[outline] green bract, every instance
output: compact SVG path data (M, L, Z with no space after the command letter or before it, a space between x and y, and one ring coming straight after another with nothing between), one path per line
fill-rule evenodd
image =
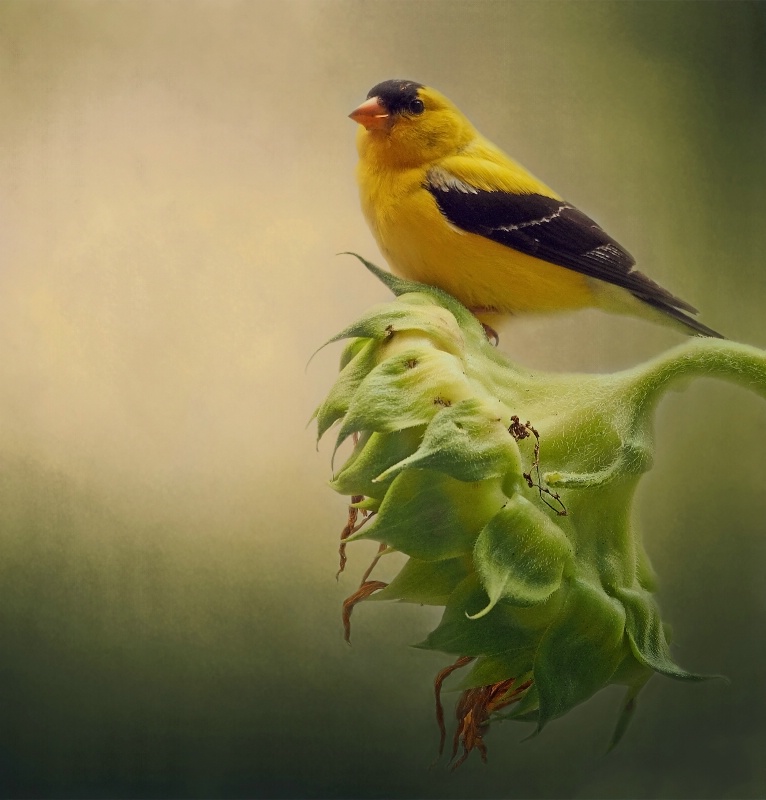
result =
M469 693L488 721L490 715L535 721L538 730L611 683L626 685L625 702L613 741L621 737L638 692L654 672L685 681L702 679L674 663L657 604L650 563L630 514L637 483L652 461L652 413L661 395L680 379L703 374L734 380L766 395L766 353L724 340L695 338L641 366L611 375L544 374L513 365L491 346L479 322L454 299L436 289L400 280L364 262L398 297L374 309L331 341L349 337L337 382L316 414L320 438L336 421L340 423L336 447L353 434L356 441L351 457L336 473L332 486L374 517L348 529L348 542L369 538L410 558L390 585L372 581L351 599L397 600L446 606L439 626L418 646L476 660L461 686ZM460 731L465 752L481 745L481 729Z

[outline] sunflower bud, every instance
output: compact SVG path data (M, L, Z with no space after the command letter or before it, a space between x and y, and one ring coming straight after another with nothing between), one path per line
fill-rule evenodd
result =
M360 587L343 605L348 634L352 609L360 602L390 600L445 606L441 622L418 647L447 653L456 660L435 678L437 715L444 745L445 730L440 696L441 684L455 669L471 667L462 680L453 750L458 765L473 748L486 755L483 737L491 720L512 719L534 722L538 731L609 684L624 684L626 692L612 744L622 736L641 688L654 673L689 682L705 678L675 664L654 594L653 572L631 513L637 482L652 463L652 413L660 396L678 380L702 374L730 379L766 395L766 354L753 348L718 339L694 339L637 368L610 375L545 374L515 367L490 345L479 322L455 300L436 289L402 281L363 262L398 295L394 301L375 308L332 340L351 339L342 356L340 376L316 415L319 437L339 422L336 447L352 436L355 443L349 459L337 470L331 486L353 500L341 545L341 569L346 545L366 538L380 542L380 554L398 551L410 558L389 585L365 575Z

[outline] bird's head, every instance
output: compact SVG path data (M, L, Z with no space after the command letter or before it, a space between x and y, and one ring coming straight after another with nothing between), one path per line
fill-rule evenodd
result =
M370 153L382 161L393 165L414 167L456 153L476 136L474 128L459 110L445 97L435 90L413 81L403 80L388 80L373 87L367 95L367 99L348 116L360 125L358 143L361 156Z

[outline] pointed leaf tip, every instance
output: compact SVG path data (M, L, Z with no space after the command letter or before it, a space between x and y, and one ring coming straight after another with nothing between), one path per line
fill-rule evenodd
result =
M345 251L337 255L349 255L356 258L376 277L393 292L397 297L412 292L425 293L429 295L439 304L451 312L462 326L469 326L473 328L473 333L477 335L477 340L486 343L486 337L480 324L474 315L454 297L448 293L434 286L400 278L387 271L382 269L358 254L350 251Z
M616 596L623 605L626 613L626 630L633 654L639 662L659 673L678 680L693 681L703 681L723 676L705 675L689 672L678 666L672 659L665 630L661 620L656 602L650 593L640 589L617 588L615 592Z
M358 254L350 251L343 251L337 255L349 255L357 259L377 278L393 292L397 296L410 291L417 291L423 286L415 282L402 279L387 271L379 267Z

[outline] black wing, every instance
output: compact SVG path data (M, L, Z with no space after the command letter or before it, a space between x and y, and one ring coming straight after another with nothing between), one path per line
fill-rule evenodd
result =
M587 216L566 202L538 194L514 194L506 192L480 190L440 170L430 174L424 186L433 196L441 212L452 225L467 232L477 234L519 251L549 262L627 289L640 299L665 311L681 309L696 314L696 309L664 289L635 268L635 259Z

